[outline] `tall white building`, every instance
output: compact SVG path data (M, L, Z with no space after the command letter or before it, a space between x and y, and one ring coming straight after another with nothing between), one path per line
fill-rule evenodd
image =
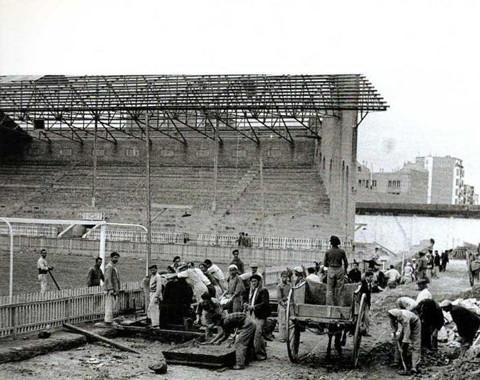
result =
M435 156L416 157L416 164L424 168L428 171L428 179L427 204L464 204L463 196L464 176L464 170L462 160L451 156L440 157Z

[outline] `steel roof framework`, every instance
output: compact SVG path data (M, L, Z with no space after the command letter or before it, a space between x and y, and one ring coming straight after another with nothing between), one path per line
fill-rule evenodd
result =
M171 75L77 76L46 76L29 80L18 80L0 77L0 109L25 130L34 131L34 122L40 120L43 124L37 135L41 138L48 132L82 144L85 137L92 136L116 144L118 136L145 140L147 123L150 132L165 136L186 145L192 134L222 143L222 136L237 134L258 144L263 134L274 135L290 144L294 143L296 132L306 132L308 136L320 138L317 127L310 122L312 118L336 117L339 111L348 110L359 112L358 125L370 111L384 111L389 107L373 86L362 74L343 75L294 75L290 76L236 75L175 76Z

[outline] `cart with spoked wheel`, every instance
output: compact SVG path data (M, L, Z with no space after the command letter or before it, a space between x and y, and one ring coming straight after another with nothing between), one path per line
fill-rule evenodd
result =
M365 331L366 301L365 293L360 296L355 293L360 284L345 284L342 299L341 306L326 305L326 285L305 281L291 288L288 298L286 319L287 323L287 350L290 361L296 363L300 362L309 356L310 352L307 347L302 348L301 333L309 329L313 329L317 331L342 331L346 339L348 333L353 336L352 366L357 368L360 349L361 338ZM328 353L330 348L331 337L329 338Z

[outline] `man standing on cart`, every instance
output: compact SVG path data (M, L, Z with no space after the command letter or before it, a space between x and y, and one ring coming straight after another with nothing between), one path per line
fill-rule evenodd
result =
M327 305L343 306L343 294L345 277L348 267L348 262L345 251L339 247L340 245L340 239L336 236L332 235L330 238L330 243L332 247L325 254L324 266L328 268L326 302Z

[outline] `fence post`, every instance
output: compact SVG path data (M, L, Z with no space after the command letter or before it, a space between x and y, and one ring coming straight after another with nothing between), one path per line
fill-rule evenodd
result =
M17 305L14 305L11 309L12 327L12 334L14 339L16 338L17 332L16 313L17 315Z
M70 299L68 298L66 298L65 303L65 318L64 318L66 323L69 323L70 321L70 314L71 310Z

